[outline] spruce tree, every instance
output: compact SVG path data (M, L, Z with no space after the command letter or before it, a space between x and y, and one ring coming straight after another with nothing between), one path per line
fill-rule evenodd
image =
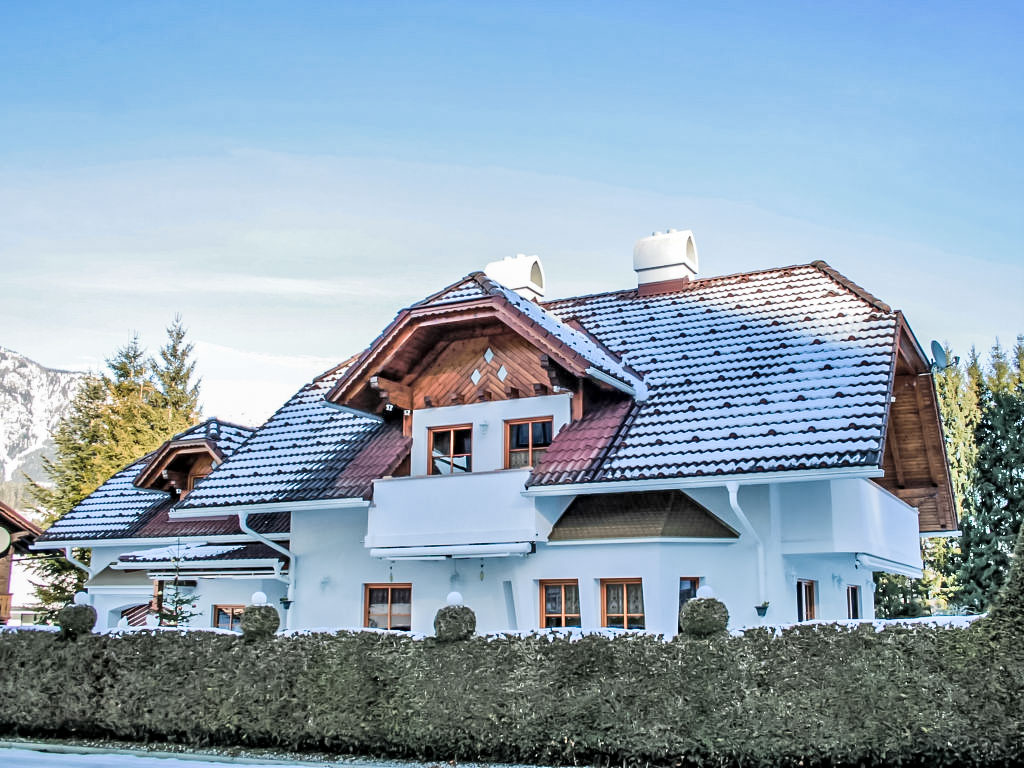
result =
M185 341L185 331L178 317L167 330L168 342L161 350L161 364L149 359L135 335L107 361L107 372L86 379L54 434L56 458L43 464L48 480L46 485L31 481L31 494L46 525L50 524L68 512L112 475L161 445L166 440L194 423L198 416L198 383L192 381L194 363L189 359L193 345ZM43 556L33 562L36 598L44 612L51 615L68 603L85 582L85 574L62 559ZM78 552L78 559L88 563L87 553Z
M965 512L961 523L960 600L966 606L977 611L986 610L997 596L1009 569L1012 550L1024 516L1024 366L1024 337L1018 337L1013 354L1009 356L998 344L993 348L989 370L982 376L979 370L974 373L978 380L980 416L975 432L977 455Z
M186 341L187 330L182 323L181 316L177 315L167 330L168 340L159 352L159 359L150 362L158 390L156 402L167 422L167 427L173 434L182 431L200 419L199 402L200 380L194 379L195 361L191 359L194 344Z

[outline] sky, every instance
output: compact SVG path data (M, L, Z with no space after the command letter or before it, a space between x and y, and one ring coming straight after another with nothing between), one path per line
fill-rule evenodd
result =
M995 3L418 3L247 2L196 3L0 3L0 344L51 367L94 371L135 333L154 352L167 325L180 313L194 343L206 414L257 425L312 376L365 347L400 308L499 258L521 252L541 255L551 298L634 286L631 246L644 235L671 227L694 230L704 277L822 259L904 313L921 342L949 341L960 354L1024 333L1024 141L1023 5Z

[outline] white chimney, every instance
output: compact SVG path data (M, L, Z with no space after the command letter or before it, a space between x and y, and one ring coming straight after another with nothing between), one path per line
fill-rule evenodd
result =
M665 286L665 290L675 290L680 284L697 275L698 269L698 256L693 234L691 230L675 230L671 229L664 233L656 232L637 241L634 247L633 261L641 293L650 292L657 293L659 290L644 291L646 286L672 281L673 285Z
M514 257L507 257L499 261L488 263L485 267L484 271L487 276L529 300L540 301L545 293L545 280L543 268L539 257L535 255L528 256L523 254L518 254Z

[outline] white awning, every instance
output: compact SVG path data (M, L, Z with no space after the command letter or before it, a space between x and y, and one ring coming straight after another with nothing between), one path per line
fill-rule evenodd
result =
M400 547L392 547L370 548L370 557L396 560L400 559L439 560L453 558L479 558L529 554L534 546L528 542L501 543L465 545Z

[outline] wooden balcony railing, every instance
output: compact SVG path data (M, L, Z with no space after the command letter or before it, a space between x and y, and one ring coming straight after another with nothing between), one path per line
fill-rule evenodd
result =
M0 594L0 624L6 624L10 617L12 595L8 594Z

